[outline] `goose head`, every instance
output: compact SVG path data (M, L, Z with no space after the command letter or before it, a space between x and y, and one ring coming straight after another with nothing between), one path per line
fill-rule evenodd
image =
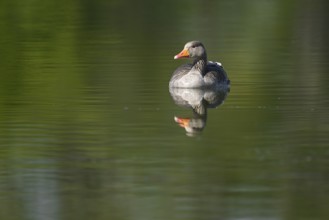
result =
M187 43L186 43L183 50L179 53L180 54L175 55L174 59L185 58L199 58L206 57L206 51L204 45L199 41L191 41Z

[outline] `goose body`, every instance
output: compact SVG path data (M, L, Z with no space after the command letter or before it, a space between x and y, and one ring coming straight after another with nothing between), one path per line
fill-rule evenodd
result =
M177 68L174 72L171 78L169 83L169 87L182 88L214 88L219 86L224 85L228 86L230 82L224 69L220 63L212 62L207 61L207 56L205 48L201 42L197 41L192 41L185 44L184 49L178 54L173 59L185 58L184 57L190 58L194 58L193 64L185 64Z

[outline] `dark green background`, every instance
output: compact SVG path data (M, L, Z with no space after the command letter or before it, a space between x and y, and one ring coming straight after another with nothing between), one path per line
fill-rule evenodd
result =
M168 0L164 1L74 1L6 0L0 2L0 219L12 220L25 219L167 219L328 219L329 177L329 124L328 5L327 1L277 1L273 0L263 1L193 1ZM201 40L206 46L209 59L223 64L231 80L231 91L223 105L216 109L209 110L207 126L201 135L191 138L173 121L174 116L192 116L191 110L175 106L168 91L168 82L174 69L188 60L172 60L189 40Z

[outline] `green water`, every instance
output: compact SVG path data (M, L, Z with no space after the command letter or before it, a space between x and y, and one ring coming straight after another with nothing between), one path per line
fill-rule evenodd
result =
M5 0L0 5L0 219L9 220L97 219L126 220L130 219L175 220L250 219L291 220L328 219L329 179L329 95L328 4L324 1L190 1L27 1ZM174 69L189 60L174 60L173 56L182 50L185 43L191 40L201 40L206 46L209 59L223 64L231 80L231 91L218 97L218 106L208 106L206 117L196 117L191 107L178 104L168 90L168 82ZM174 121L174 117L203 119L203 128L196 134L190 135Z

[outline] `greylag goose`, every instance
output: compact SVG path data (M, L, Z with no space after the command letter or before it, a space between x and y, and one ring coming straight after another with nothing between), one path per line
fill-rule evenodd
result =
M183 50L178 54L173 59L186 58L193 58L194 60L192 64L185 64L177 68L174 72L171 78L169 83L169 87L182 88L214 88L222 86L229 86L230 82L224 69L220 63L207 61L207 56L205 48L203 44L199 41L191 41L186 43Z

